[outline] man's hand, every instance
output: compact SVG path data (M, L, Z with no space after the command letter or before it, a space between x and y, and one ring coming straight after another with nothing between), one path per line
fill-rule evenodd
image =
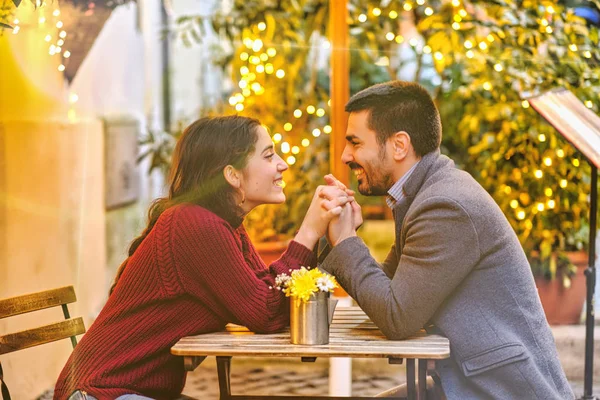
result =
M355 231L362 225L363 221L361 208L359 204L355 200L350 203L352 209L352 213L354 225ZM327 174L324 178L326 182L329 186L334 186L340 189L345 191L349 196L354 196L354 191L349 189L340 181L331 174Z
M311 249L315 246L320 237L324 236L327 232L327 228L331 220L341 214L344 206L349 202L354 200L353 197L349 197L347 192L335 186L329 186L321 185L316 190L311 203L297 235L294 240L308 248Z

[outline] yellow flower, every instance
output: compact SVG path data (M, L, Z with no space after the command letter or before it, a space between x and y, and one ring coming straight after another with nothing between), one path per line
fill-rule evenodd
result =
M338 285L334 277L328 274L322 272L316 268L311 270L301 267L301 268L292 272L284 287L283 291L288 297L290 296L298 298L304 302L307 302L313 294L319 291L328 292L332 292Z

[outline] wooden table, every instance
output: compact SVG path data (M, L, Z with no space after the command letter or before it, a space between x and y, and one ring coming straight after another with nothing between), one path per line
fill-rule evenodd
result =
M306 362L313 362L318 357L383 358L388 358L390 364L400 364L407 358L406 370L408 399L426 399L426 380L427 370L435 368L435 360L448 358L450 354L449 341L444 336L428 334L424 331L408 339L397 341L388 340L359 307L338 307L335 312L333 322L330 328L330 343L326 345L291 345L289 331L275 334L254 334L244 327L229 324L226 331L182 338L171 349L172 354L184 357L185 370L192 371L208 356L216 356L221 399L292 399L296 396L270 396L232 395L230 384L230 365L232 356L269 357L299 357ZM418 386L415 374L415 360L418 360ZM339 399L360 399L360 397L337 397ZM315 397L332 399L336 397Z

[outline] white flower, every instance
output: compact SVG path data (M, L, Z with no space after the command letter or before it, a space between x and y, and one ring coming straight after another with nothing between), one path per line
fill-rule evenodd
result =
M279 275L278 275L275 280L275 286L279 288L283 288L287 286L288 285L291 278L290 276L284 273L283 273Z
M335 287L334 283L327 277L321 277L317 279L316 284L319 290L325 292L332 292Z

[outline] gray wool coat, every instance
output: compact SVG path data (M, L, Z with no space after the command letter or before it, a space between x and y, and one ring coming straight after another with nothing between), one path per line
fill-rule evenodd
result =
M456 168L450 159L436 151L423 157L404 186L405 198L393 209L397 239L386 259L381 266L372 257L363 241L357 237L348 238L333 248L319 267L336 276L339 282L389 339L402 339L431 324L450 340L451 357L436 364L447 399L575 399L561 367L552 334L542 309L528 261L513 230L500 209L488 193L467 173Z

